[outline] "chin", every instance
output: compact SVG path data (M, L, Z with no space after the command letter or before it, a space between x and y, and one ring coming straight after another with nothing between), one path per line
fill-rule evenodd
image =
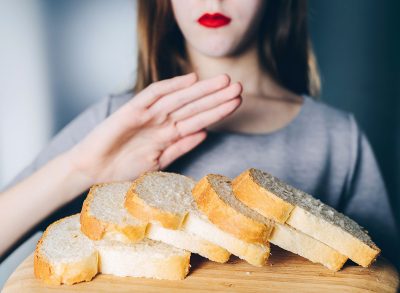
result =
M196 44L191 44L191 46L203 55L210 57L226 57L233 54L236 50L237 45L232 43L234 42L223 40L216 41L212 40L204 40L206 41Z

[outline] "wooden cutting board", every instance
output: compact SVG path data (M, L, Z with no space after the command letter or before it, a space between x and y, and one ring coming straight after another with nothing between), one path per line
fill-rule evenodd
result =
M35 279L33 272L33 255L29 256L16 270L7 281L3 293L20 292L201 292L277 292L396 292L399 287L399 276L394 266L382 257L369 268L362 268L349 261L340 272L332 272L321 265L312 263L303 258L273 246L272 254L266 267L259 268L252 266L233 256L227 264L219 264L204 259L196 255L192 254L190 275L183 281L169 281L127 277L123 278L106 275L98 275L90 282L82 283L69 286L48 286Z

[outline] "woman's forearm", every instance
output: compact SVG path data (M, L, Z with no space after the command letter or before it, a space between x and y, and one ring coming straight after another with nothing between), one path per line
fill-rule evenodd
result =
M67 152L55 158L26 179L0 194L0 222L2 226L0 234L0 256L26 232L58 208L70 201L75 197L86 190L92 183L90 180L75 170Z
M58 208L71 200L97 182L132 180L145 171L163 169L175 160L201 143L206 137L204 129L229 115L240 105L242 88L239 83L230 84L230 78L225 74L199 81L195 73L156 82L137 93L133 99L113 113L97 126L83 139L67 152L55 158L29 177L0 195L0 220L2 227L0 234L0 254L2 254L26 232Z

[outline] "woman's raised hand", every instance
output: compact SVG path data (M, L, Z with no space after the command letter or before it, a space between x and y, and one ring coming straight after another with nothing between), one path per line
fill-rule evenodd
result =
M69 151L68 156L75 169L81 173L88 181L88 185L100 182L128 180L134 179L143 172L163 169L179 157L191 150L203 141L206 136L205 128L229 115L240 105L242 88L239 83L231 83L228 75L220 75L206 80L198 81L195 73L155 82L140 92L130 101L119 109L100 124L79 143Z

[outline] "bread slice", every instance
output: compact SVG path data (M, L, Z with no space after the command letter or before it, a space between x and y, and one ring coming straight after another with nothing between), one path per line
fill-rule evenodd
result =
M134 181L126 196L125 206L130 213L135 217L144 221L152 222L156 222L168 229L177 229L181 228L188 212L187 207L191 205L192 198L187 196L191 191L194 181L183 175L172 173L157 171L159 172L145 172Z
M264 243L263 245L259 244L251 243L246 242L238 238L233 235L222 230L208 220L206 216L200 212L190 212L185 221L184 230L200 236L201 237L222 247L223 247L231 253L255 266L264 266L269 258L270 252L270 246L268 242Z
M147 225L147 222L141 221L133 217L125 210L124 203L126 193L132 182L116 182L108 184L100 184L92 186L82 206L81 217L80 221L82 232L92 240L108 239L113 240L118 240L126 243L133 242L138 242L144 238Z
M276 223L275 227L269 241L273 244L293 253L297 254L315 263L319 263L331 270L336 271L341 269L348 258L329 246L287 225Z
M262 244L266 244L274 226L274 222L261 216L246 206L234 196L231 184L231 180L226 176L214 174L208 174L199 181L193 189L192 193L199 209L207 216L210 221L221 229L246 242L253 243Z
M180 280L185 278L189 271L190 263L190 252L172 246L161 242L148 239L144 239L137 243L128 243L128 244L113 240L104 240L96 241L95 245L98 250L99 256L99 272L122 277L141 277L159 279L176 280Z
M98 254L93 242L80 232L79 215L74 215L59 220L48 226L38 243L34 253L34 273L37 278L42 279L45 283L53 285L64 284L72 284L84 281L90 281L98 272Z
M280 223L285 223L298 230L322 242L338 251L363 267L367 267L376 259L380 252L380 250L371 239L367 232L354 221L343 214L314 198L310 195L287 184L266 172L253 168L245 171L233 180L233 188L235 196L241 201L264 216L275 220Z
M183 279L189 271L190 253L184 250L156 241L145 239L137 243L126 244L115 240L108 240L92 241L81 232L79 220L80 214L61 219L50 225L46 230L39 241L34 254L34 273L37 278L42 279L45 283L54 285L65 284L69 285L84 281L90 281L98 272L118 276L145 277L150 278L176 280Z
M139 220L126 211L124 204L126 194L133 182L116 182L106 184L96 185L91 188L88 195L83 204L81 215L81 230L90 238L96 240L105 239L121 241L125 243L137 242L143 239L145 236L151 239L160 241L191 252L199 254L213 261L224 263L229 260L230 254L228 251L217 245L190 233L179 230L173 230L164 228L158 225Z
M228 261L230 257L231 253L214 242L209 241L205 238L198 235L187 230L174 230L165 228L160 225L156 224L149 224L146 232L146 236L151 239L160 241L182 249L184 249L198 254L215 262L224 263Z
M181 243L184 241L179 240L180 234L178 229L214 243L254 265L264 265L269 255L269 243L262 245L247 243L223 231L214 225L205 217L200 212L197 207L191 192L196 183L193 179L179 174L158 171L156 172L147 172L135 180L127 194L125 205L128 210L135 216L152 222L148 232L151 237L159 237L158 240L167 241L176 239L175 243ZM177 232L174 237L164 235L162 228L166 229L171 227L175 228ZM219 252L214 254L214 261L219 254L224 261L227 255ZM171 223L178 224L170 226ZM152 229L157 229L156 233Z
M274 226L273 232L268 236L268 240L272 243L292 252L307 258L311 261L321 263L329 268L333 270L339 270L345 262L347 258L328 246L286 225L282 225L271 221L245 205L236 198L232 190L230 179L225 176L210 174L200 180L193 192L198 204L205 206L204 210L209 219L213 215L220 225L227 225L220 227L232 234L237 232L238 220L229 222L229 218L227 210L232 210L233 218L238 213L261 223L267 223ZM246 233L245 226L242 233ZM209 203L214 201L214 205ZM219 212L215 214L214 210ZM219 211L222 211L222 217Z

